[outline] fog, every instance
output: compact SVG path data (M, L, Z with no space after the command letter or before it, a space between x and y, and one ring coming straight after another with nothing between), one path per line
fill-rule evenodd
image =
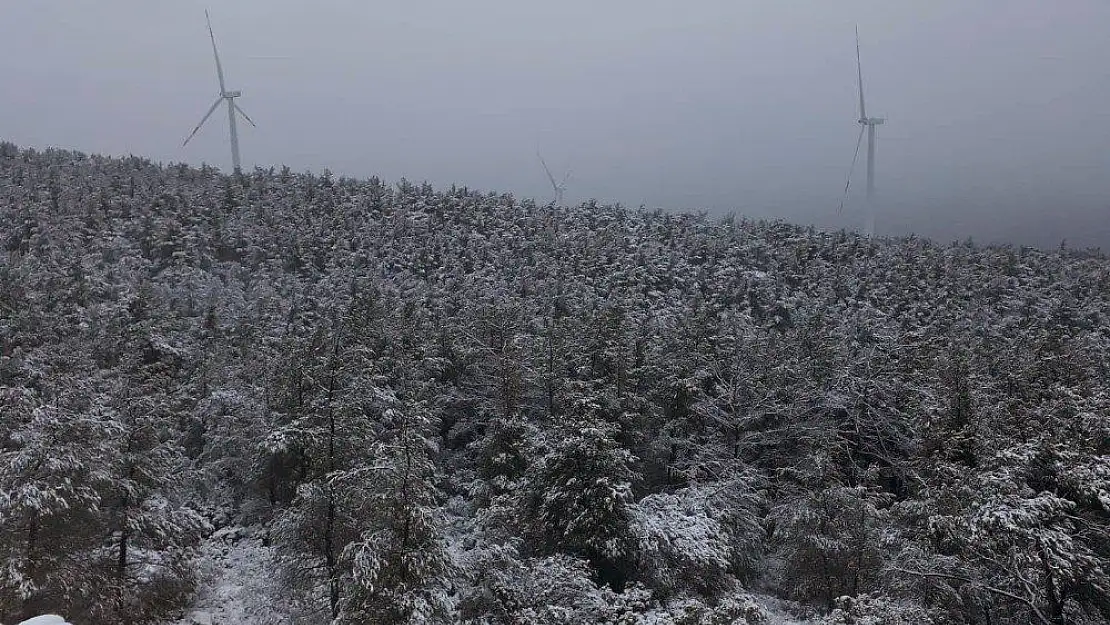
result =
M878 233L1054 245L1110 247L1110 7L1104 0L976 2L775 2L635 0L536 2L432 0L413 2L227 0L208 5L230 88L244 91L239 103L259 127L240 126L244 167L288 164L292 169L462 185L548 201L552 193L535 154L540 150L557 174L572 170L565 198L778 218L830 228L859 228L863 222L863 154L843 214L836 213L858 132L854 33L858 23L869 114L885 115L877 144ZM132 0L5 0L0 6L0 137L29 147L55 146L116 155L138 154L165 162L207 163L230 169L226 116L216 114L185 149L180 145L219 91L201 2Z

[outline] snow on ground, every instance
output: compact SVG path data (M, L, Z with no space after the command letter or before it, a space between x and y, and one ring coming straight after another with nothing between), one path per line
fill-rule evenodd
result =
M288 622L288 618L279 611L270 599L273 595L273 583L272 548L265 546L261 539L242 527L220 529L203 543L199 557L200 579L197 591L184 617L171 625L272 625Z
M40 615L24 621L16 625L72 625L63 618L56 615Z

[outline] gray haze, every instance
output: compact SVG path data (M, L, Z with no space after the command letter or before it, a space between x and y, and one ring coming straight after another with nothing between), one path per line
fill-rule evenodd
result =
M352 175L458 184L547 199L552 195L534 154L539 148L555 170L573 169L566 198L772 217L836 228L862 225L863 167L857 169L852 200L838 218L836 208L858 132L853 25L859 23L869 113L889 117L878 133L878 233L1013 241L1030 244L1110 247L1110 9L1106 0L872 2L696 0L516 1L212 0L209 6L230 86L245 92L239 102L260 128L240 127L244 166L273 164ZM230 166L225 115L216 115L185 150L179 145L218 93L201 2L132 0L4 0L0 5L0 136L20 144Z

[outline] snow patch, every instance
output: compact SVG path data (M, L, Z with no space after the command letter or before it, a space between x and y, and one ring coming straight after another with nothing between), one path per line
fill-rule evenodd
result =
M56 615L40 615L24 621L16 625L72 625L63 618Z
M272 625L290 622L286 614L271 600L274 594L273 550L246 528L235 527L218 530L202 544L198 563L202 579L187 614L171 625Z

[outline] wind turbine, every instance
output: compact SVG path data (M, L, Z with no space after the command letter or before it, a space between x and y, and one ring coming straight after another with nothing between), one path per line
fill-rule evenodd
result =
M570 175L570 170L565 173L561 182L557 182L541 154L537 153L537 155L553 188L554 194L554 198L552 202L552 206L558 206L562 204L563 199L563 195L566 189L566 185Z
M205 14L213 50L219 83L220 92L210 108L183 143L182 148L192 139L221 103L226 101L228 113L233 167L235 173L240 173L240 156L236 117L237 112L252 126L256 125L238 105L234 100L242 95L239 90L227 90L225 80L214 36L208 11L206 9Z
M859 117L857 121L860 125L860 130L852 162L838 212L842 211L844 202L847 198L852 174L857 160L864 132L868 133L867 167L867 217L865 229L866 234L869 238L874 236L875 226L875 206L874 202L875 180L874 174L875 164L875 139L876 127L884 123L886 118L878 117L867 117L865 108L858 28L857 25L856 32L857 66L859 93Z

